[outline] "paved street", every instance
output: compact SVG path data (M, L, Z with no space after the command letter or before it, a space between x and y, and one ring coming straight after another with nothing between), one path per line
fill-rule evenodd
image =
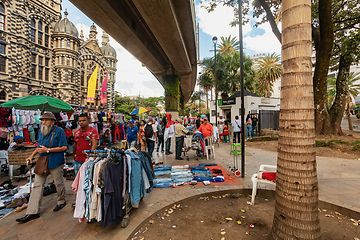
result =
M126 239L139 224L157 211L173 203L189 197L204 193L224 190L250 188L252 184L250 178L253 173L255 173L261 164L276 164L276 159L277 153L251 148L246 148L246 177L240 181L244 184L235 186L226 185L218 186L204 186L200 184L194 187L184 187L161 189L154 189L141 203L139 209L133 209L130 216L130 222L128 228L121 228L120 223L108 227L104 229L100 223L78 223L78 220L73 218L73 210L69 204L62 210L56 213L52 212L52 208L56 205L56 194L51 195L43 198L43 205L40 218L21 225L16 223L15 219L23 216L25 212L11 214L0 221L0 233L1 239L104 239ZM354 160L330 158L318 157L318 176L320 188L320 200L326 201L347 208L360 212L360 177L357 170L360 169L360 160ZM222 143L218 149L216 146L216 160L210 162L216 162L226 168L233 160L233 156L229 155L230 143ZM155 159L164 161L164 164L177 164L200 163L207 162L206 159L185 161L177 161L173 159L174 155L165 156L161 153L154 152ZM66 181L67 197L68 204L75 199L75 194L70 190L71 181ZM195 153L191 150L189 154L190 159L194 159ZM260 186L264 188L269 186Z

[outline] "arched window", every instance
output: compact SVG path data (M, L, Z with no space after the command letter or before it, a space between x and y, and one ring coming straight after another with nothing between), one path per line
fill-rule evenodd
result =
M35 28L36 27L35 24L35 20L33 19L31 19L31 27Z
M4 13L5 15L5 9L3 4L1 2L0 4L0 30L4 31L5 29L5 18Z
M81 86L85 86L85 80L84 71L81 71Z
M38 30L42 31L42 26L43 26L41 21L38 21Z
M49 34L49 27L47 26L45 26L45 33L48 34Z
M74 83L74 77L75 73L73 71L71 74L71 82Z
M61 71L59 71L58 74L58 81L61 82Z
M0 100L6 100L6 92L3 90L1 90L0 93Z

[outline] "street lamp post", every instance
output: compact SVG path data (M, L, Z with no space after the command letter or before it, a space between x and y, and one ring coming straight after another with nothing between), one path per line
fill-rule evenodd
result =
M212 40L214 44L214 64L214 71L215 87L215 123L216 127L218 125L217 116L218 116L217 111L218 100L217 85L217 69L216 52L217 38L215 35L212 39Z

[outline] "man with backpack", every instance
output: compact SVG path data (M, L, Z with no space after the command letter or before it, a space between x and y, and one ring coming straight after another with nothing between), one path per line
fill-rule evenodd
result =
M145 127L144 129L147 146L150 157L152 157L152 154L154 150L155 145L155 141L157 144L157 128L155 124L153 124L153 119L151 118L149 118L148 122Z

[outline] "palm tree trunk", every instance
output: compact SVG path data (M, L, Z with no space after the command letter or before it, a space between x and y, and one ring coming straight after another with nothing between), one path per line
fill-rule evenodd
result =
M270 79L268 79L266 80L267 88L267 98L270 98L271 94L270 93Z
M311 51L312 44L311 39L311 0L287 0L282 2L283 15L282 34L282 78L279 135L275 205L273 225L270 238L275 239L321 239L320 224L318 214L318 185L316 167L315 141L314 102L312 74Z
M350 100L349 98L347 105L347 112L346 110L348 119L349 130L353 131L351 130L353 130L351 117L350 108Z
M209 102L208 95L208 91L206 91L206 99L207 111L209 108Z

